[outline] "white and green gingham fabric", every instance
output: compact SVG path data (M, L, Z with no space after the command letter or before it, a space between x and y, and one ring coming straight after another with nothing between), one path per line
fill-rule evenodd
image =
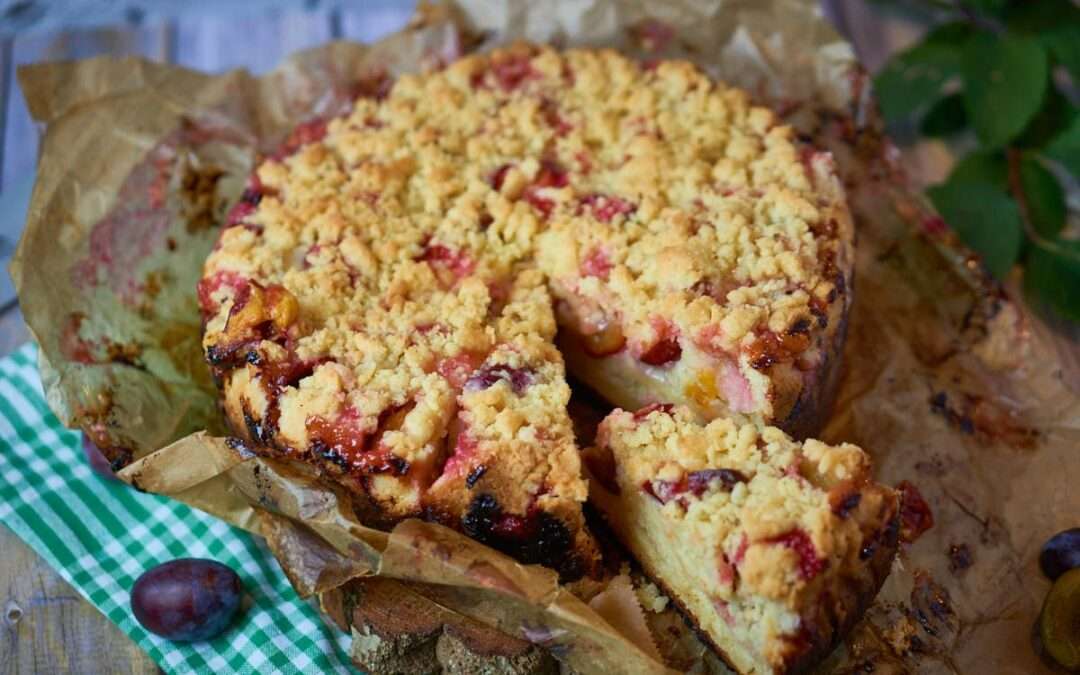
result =
M140 493L122 483L104 480L92 472L84 458L78 433L63 428L44 402L33 345L27 345L0 362L0 522L15 532L84 597L124 631L168 673L355 673L347 657L348 637L322 621L315 607L299 598L263 542L208 515L164 497ZM129 590L139 574L155 565L179 557L213 558L239 573L250 601L228 630L211 641L193 644L173 643L145 631L135 620L129 606Z

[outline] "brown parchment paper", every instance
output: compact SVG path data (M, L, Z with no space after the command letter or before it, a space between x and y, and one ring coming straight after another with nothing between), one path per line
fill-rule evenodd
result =
M354 578L377 574L442 586L441 604L546 648L579 672L663 672L652 644L641 639L640 620L605 621L626 593L591 607L558 583L553 571L522 565L441 526L407 520L388 534L358 522L347 494L318 480L305 467L264 460L228 440L201 352L195 284L228 204L236 199L259 151L271 149L298 122L344 111L355 94L377 85L381 77L441 65L463 52L523 37L564 46L612 46L643 58L688 57L721 79L745 87L810 139L832 150L847 187L859 230L855 296L839 401L822 437L859 443L875 457L880 481L915 484L932 508L936 525L903 552L877 601L844 645L822 667L822 671L859 672L869 664L893 672L1031 673L1045 669L1030 646L1031 628L1048 585L1037 572L1036 555L1047 535L1074 524L1079 511L1080 397L1066 385L1061 358L1045 329L989 281L905 180L895 149L882 137L864 73L810 0L532 1L463 0L422 10L410 28L370 46L336 42L295 56L261 79L237 70L217 77L129 58L27 66L18 74L33 115L45 128L27 228L11 268L24 313L40 348L42 374L50 406L66 425L82 428L113 455L134 462L121 475L141 489L167 494L265 537L295 587L303 596L331 590Z

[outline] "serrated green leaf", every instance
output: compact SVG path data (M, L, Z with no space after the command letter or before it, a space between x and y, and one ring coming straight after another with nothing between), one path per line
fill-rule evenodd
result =
M1040 108L1048 85L1049 76L1047 56L1043 47L1034 38L1003 36L980 33L968 40L964 49L963 66L966 111L980 139L988 146L1000 147L1019 134Z
M1052 139L1045 149L1043 154L1050 158L1058 161L1063 165L1075 176L1080 177L1080 116L1076 116L1068 128Z
M1008 165L1004 153L1000 151L976 151L964 156L954 167L948 179L948 183L986 183L1005 192L1008 187Z
M929 189L927 193L935 207L964 243L981 255L984 265L996 277L1003 280L1017 259L1023 239L1022 223L1017 205L1005 191L989 183L948 181L944 184Z
M1024 194L1028 217L1038 233L1047 238L1055 238L1065 225L1066 206L1064 192L1056 177L1041 164L1035 157L1025 156L1020 163L1020 181Z
M919 109L927 107L939 98L946 83L960 76L962 64L962 43L948 42L932 33L927 40L895 56L874 78L874 88L882 113L888 122L893 122L904 119Z
M1025 261L1024 284L1025 292L1039 303L1048 307L1061 316L1074 322L1080 322L1080 243L1058 240L1052 249L1037 243L1031 247Z
M941 137L951 135L959 132L967 127L967 119L962 95L958 93L947 96L933 104L923 119L920 129L924 135Z

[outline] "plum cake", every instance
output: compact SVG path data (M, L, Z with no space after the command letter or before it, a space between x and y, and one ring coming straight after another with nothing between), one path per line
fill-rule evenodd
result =
M206 357L222 390L225 412L234 431L265 452L311 464L355 492L370 522L389 524L411 516L440 521L529 562L545 563L572 577L596 569L599 554L580 513L588 494L567 411L566 369L618 406L679 402L702 422L731 414L750 415L799 433L813 429L826 403L850 297L852 225L830 156L804 145L767 109L752 106L746 93L711 80L686 61L641 64L611 51L554 49L521 44L482 55L470 55L434 72L403 76L374 96L364 96L341 118L307 122L256 168L239 203L229 212L198 287Z
M600 423L595 448L589 449L586 462L593 480L592 500L647 573L668 593L702 636L738 673L799 672L826 654L864 610L886 577L898 542L897 496L893 490L872 482L868 456L851 444L831 446L812 439L798 444L778 428L756 422L719 419L702 425L688 409L656 404L633 413L617 410Z

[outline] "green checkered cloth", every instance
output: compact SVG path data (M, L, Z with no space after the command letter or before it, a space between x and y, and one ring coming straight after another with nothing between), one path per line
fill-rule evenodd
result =
M324 622L313 604L300 599L261 540L197 510L167 498L138 492L122 483L104 480L91 471L81 450L79 433L63 428L45 403L37 369L35 347L28 344L0 362L0 520L39 554L77 591L125 632L168 673L355 673L347 658L348 636ZM136 621L129 606L129 590L140 573L156 565L180 557L210 558L226 564L240 575L251 603L224 633L213 640L195 644L174 643L147 632Z

